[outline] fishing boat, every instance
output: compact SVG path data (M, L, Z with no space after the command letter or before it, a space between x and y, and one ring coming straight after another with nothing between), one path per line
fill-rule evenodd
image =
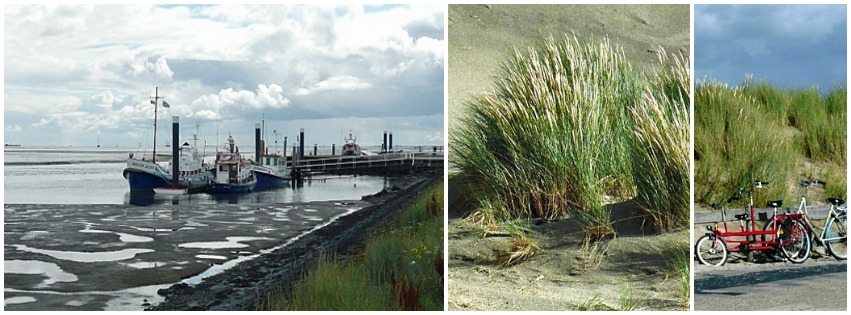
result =
M209 193L214 194L225 194L244 193L251 192L255 187L257 183L257 179L254 173L250 167L250 161L242 158L234 144L234 139L229 135L227 152L218 152L215 163L215 174L214 179L209 188Z
M140 157L136 157L133 153L129 154L122 176L128 181L131 191L150 191L156 188L172 187L177 188L185 188L191 191L203 191L209 186L213 179L213 173L198 152L197 147L191 147L186 143L177 149L177 156L165 156L156 154L157 109L160 98L156 93L151 102L155 107L154 130L154 144L152 154L144 154ZM172 183L174 176L173 172L177 167L177 183ZM163 101L161 106L168 107L167 103ZM157 160L164 157L163 162Z
M344 139L345 143L342 147L342 156L359 156L363 154L360 147L357 143L356 138L353 137L351 132L348 137Z
M256 189L266 189L283 187L290 182L291 179L289 170L286 166L286 160L282 156L275 154L270 155L262 155L260 164L253 164L249 166L250 170L253 171L257 179Z

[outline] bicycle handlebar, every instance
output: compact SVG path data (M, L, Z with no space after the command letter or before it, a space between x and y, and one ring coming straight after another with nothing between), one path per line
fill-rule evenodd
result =
M811 180L801 180L800 185L800 186L805 187L807 187L813 185L825 185L827 184L823 181L815 179Z

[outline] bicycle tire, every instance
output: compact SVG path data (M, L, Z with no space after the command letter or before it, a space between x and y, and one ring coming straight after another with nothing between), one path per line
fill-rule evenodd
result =
M845 212L841 212L836 216L831 216L825 229L825 239L828 239L836 237L842 237L838 240L825 241L825 246L831 255L838 260L847 260L847 218Z
M699 262L705 265L717 266L721 266L725 264L729 253L727 247L726 242L719 238L712 239L709 235L704 235L696 242L694 250Z
M777 262L782 261L786 261L784 254L780 251L779 246L773 250L765 250L765 256L772 260ZM762 231L768 231L772 226L772 222L776 221L776 218L772 218L766 222L766 223L763 227ZM768 241L766 235L761 235L761 239L763 242ZM778 239L775 233L774 239L775 241ZM778 221L777 226L779 227L781 223Z
M803 263L809 258L811 250L810 236L808 233L806 228L800 221L787 218L781 225L781 227L778 231L777 239L781 244L777 244L785 258L794 263ZM791 240L791 242L784 246L780 245Z

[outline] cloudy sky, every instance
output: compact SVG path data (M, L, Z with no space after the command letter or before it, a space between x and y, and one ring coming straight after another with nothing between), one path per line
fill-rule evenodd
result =
M840 85L846 87L846 5L695 5L694 20L694 42L696 79L713 79L733 85L740 85L749 73L756 80L764 80L777 85L793 88L802 88L816 85L824 91Z
M265 116L268 143L273 142L273 129L291 143L301 127L305 129L307 144L340 144L351 129L363 145L379 145L384 129L393 131L395 144L435 145L443 143L445 42L444 31L444 6L204 6L140 5L66 6L6 5L4 20L5 71L4 100L4 142L17 144L94 146L99 136L102 146L135 146L152 142L153 105L149 104L156 87L171 107L159 110L158 142L170 141L171 115L180 115L182 134L188 134L200 124L201 136L210 145L232 133L238 144L253 145L254 126Z

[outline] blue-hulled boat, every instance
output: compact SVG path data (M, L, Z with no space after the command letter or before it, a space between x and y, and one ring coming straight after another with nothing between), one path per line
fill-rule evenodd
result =
M127 161L127 165L123 172L123 176L128 181L131 191L151 191L155 188L167 187L171 184L172 176L171 169L172 167L171 162L160 163L154 162L152 157L144 157L137 159L131 154ZM204 190L209 186L213 179L213 175L212 171L199 155L196 148L184 144L180 149L179 163L179 174L178 187L186 188L192 191L200 191Z
M286 166L286 161L281 156L274 154L276 155L264 155L261 157L262 165L253 164L249 167L254 173L257 179L256 189L271 189L283 187L289 183L291 179L289 170Z
M171 160L172 162L160 163L156 160L160 157L156 153L157 113L161 97L158 96L158 89L155 89L155 94L150 103L154 105L154 144L152 153L149 157L142 156L140 160L131 153L126 161L127 165L123 172L123 176L128 182L131 192L151 192L156 188L185 188L191 191L202 191L206 189L213 179L213 173L205 163L195 147L190 147L187 142L176 151L178 156L163 157L166 161ZM172 171L177 165L178 179L176 183L172 183L173 177ZM178 129L175 129L174 134L175 143L178 138ZM166 102L162 101L162 107L170 107ZM174 126L177 128L177 119L175 115Z
M242 158L234 144L233 136L229 136L228 141L228 151L217 153L215 165L215 174L214 179L207 191L212 194L223 194L246 193L250 192L255 189L257 182L257 178L250 167L250 162Z

